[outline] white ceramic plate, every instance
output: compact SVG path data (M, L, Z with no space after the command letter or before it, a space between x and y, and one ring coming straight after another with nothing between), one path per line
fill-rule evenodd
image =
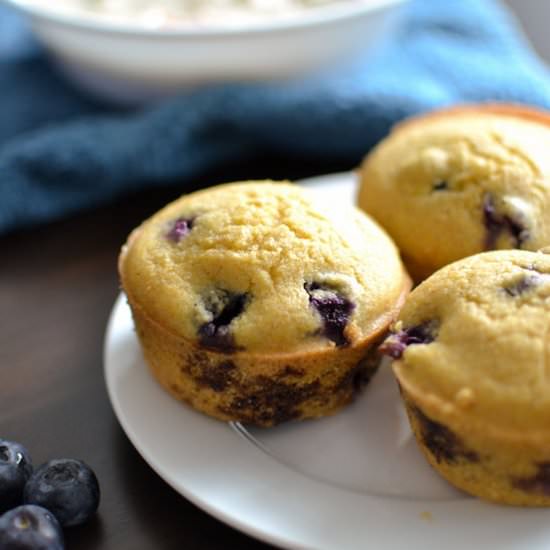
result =
M224 424L197 413L164 392L151 376L142 358L125 298L121 295L115 304L107 330L105 346L105 375L111 401L121 425L136 448L153 469L178 492L213 516L255 537L286 548L357 549L465 550L475 548L506 550L548 550L550 546L550 514L549 510L510 508L487 504L456 491L431 470L416 447L388 367L384 365L366 390L351 407L331 418L284 425L273 429L248 429L237 424ZM319 198L335 205L350 203L354 195L354 180L351 174L339 174L307 181Z

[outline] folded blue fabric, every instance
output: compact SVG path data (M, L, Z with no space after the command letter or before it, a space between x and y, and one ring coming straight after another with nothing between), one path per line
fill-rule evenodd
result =
M236 162L247 160L255 151L311 161L321 157L353 167L370 148L387 133L393 123L413 113L453 103L486 100L501 100L528 103L550 108L550 73L531 51L514 21L495 0L410 0L396 33L362 60L329 75L281 84L213 86L150 108L123 112L81 95L60 78L19 17L4 7L0 11L0 233L54 219L82 208L99 204L146 185L162 185L177 181L184 188L202 173L233 158Z

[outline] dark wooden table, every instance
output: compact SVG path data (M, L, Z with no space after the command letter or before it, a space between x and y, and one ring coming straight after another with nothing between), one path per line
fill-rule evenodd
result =
M98 515L89 524L66 530L67 550L218 549L260 549L269 547L242 534L207 515L170 488L149 468L129 442L119 425L110 406L103 378L102 347L107 318L119 290L115 263L119 249L131 229L157 209L183 192L183 185L149 191L121 199L116 203L84 212L65 220L0 237L0 437L21 441L30 451L36 465L56 457L82 458L93 467L100 481L102 498ZM259 158L254 165L226 168L194 183L198 186L247 177L295 177L337 170L345 166L301 165L275 158L263 163Z

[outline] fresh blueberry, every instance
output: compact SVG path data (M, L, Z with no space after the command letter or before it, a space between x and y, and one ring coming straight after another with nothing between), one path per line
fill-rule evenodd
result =
M184 237L189 233L193 226L194 219L182 218L178 218L173 222L172 226L166 235L168 239L176 243L177 243Z
M22 505L7 512L0 517L0 548L7 550L64 550L63 534L60 524L51 512L42 507L34 505Z
M355 304L343 296L336 290L315 282L304 284L304 288L309 296L309 302L312 307L316 309L322 319L323 327L323 334L338 346L343 346L349 343L344 333L351 314L355 308Z
M235 344L230 329L231 322L243 312L247 302L248 298L247 294L239 294L224 292L222 297L225 304L219 312L213 311L214 317L210 322L204 324L200 327L198 332L201 345L208 348L219 351L230 352L235 350Z
M35 504L48 509L54 514L62 526L78 525L88 520L98 508L100 496L98 481L92 470L82 461L71 459L54 459L41 466L36 470L27 483L24 490L24 502L28 504Z
M16 442L0 439L0 513L10 509L22 503L23 489L32 472L32 462L29 453L23 446Z
M437 324L432 321L400 330L390 335L379 348L379 352L395 359L400 359L403 353L408 346L418 344L428 344L434 341L437 328Z
M520 248L529 237L529 232L524 226L510 216L499 213L496 208L491 194L486 194L483 201L483 212L484 224L487 230L485 244L485 248L489 250L495 248L497 240L502 232L507 232L513 239L515 248Z

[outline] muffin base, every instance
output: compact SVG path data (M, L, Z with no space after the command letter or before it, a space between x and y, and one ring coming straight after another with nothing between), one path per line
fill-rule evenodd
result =
M257 355L244 352L227 353L209 350L173 334L147 316L140 306L129 299L135 326L146 361L154 376L169 393L207 415L225 421L238 421L264 427L272 426L288 420L320 417L333 414L352 401L357 392L366 385L377 369L380 359L376 348L385 335L385 328L357 345L337 348L328 348L321 351L290 354Z
M534 507L550 507L550 452L535 448L529 445L496 439L485 434L475 435L465 431L453 430L442 422L426 415L419 404L414 402L411 395L400 388L412 430L422 452L432 467L454 486L474 496L496 503L510 505Z

